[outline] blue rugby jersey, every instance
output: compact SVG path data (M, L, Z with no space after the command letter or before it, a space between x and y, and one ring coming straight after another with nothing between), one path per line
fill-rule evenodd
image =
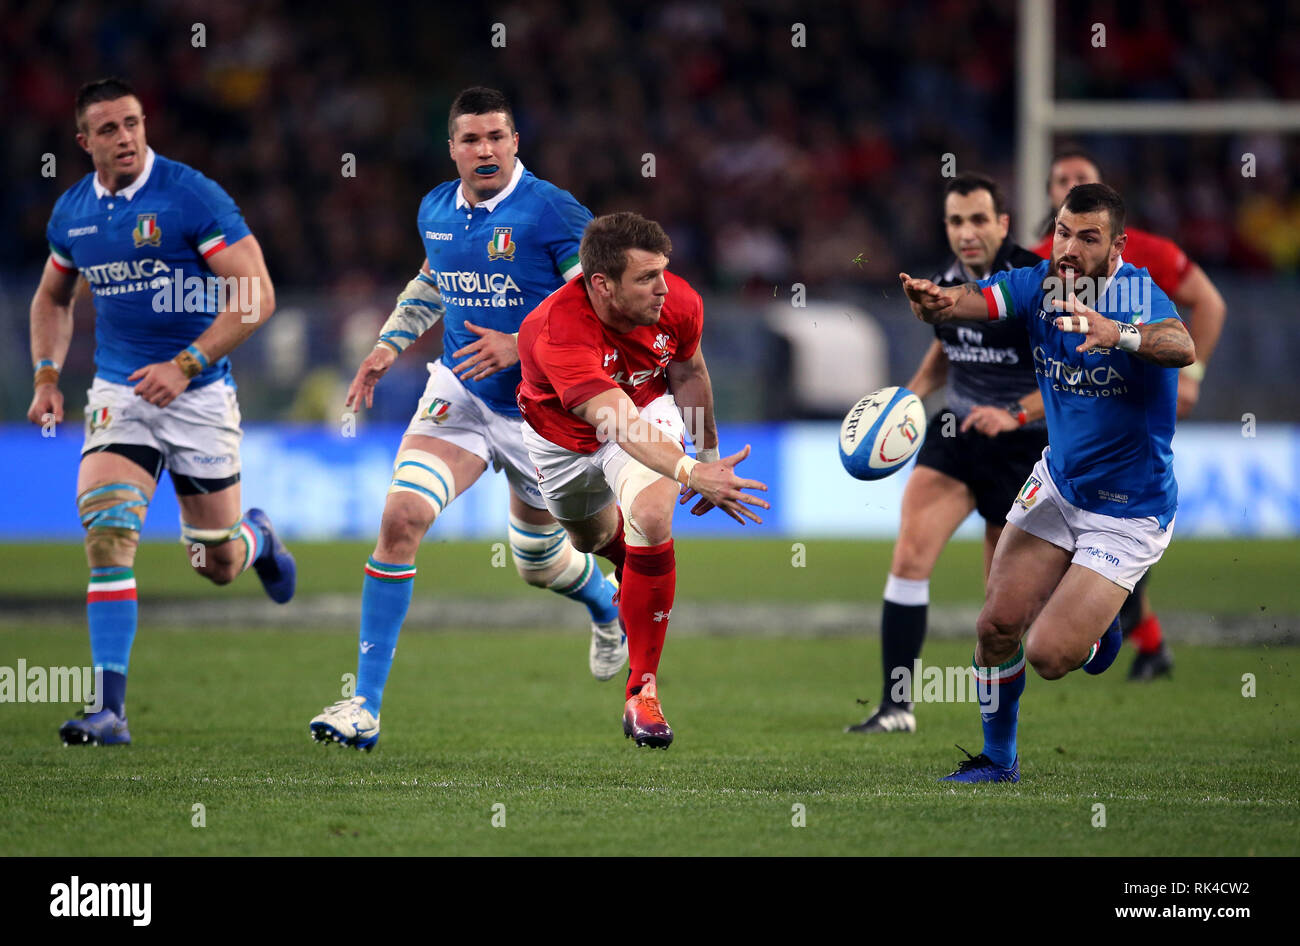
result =
M93 171L62 195L55 204L46 230L53 265L63 273L79 271L91 287L96 313L96 375L112 382L125 384L130 373L147 364L169 360L203 333L218 314L217 298L206 278L213 275L205 260L250 233L236 204L218 184L190 167L156 154L149 148L142 173L131 185L114 195L101 185ZM190 381L191 390L228 377L231 363L223 356Z
M459 179L443 183L428 193L420 205L417 221L426 256L445 305L442 363L453 368L458 361L451 354L480 338L464 326L465 322L507 333L516 333L523 319L551 293L581 271L577 253L583 232L593 215L568 192L534 176L517 159L511 181L498 195L471 208L462 195ZM514 396L521 376L519 364L477 381L461 380L496 413L511 417L521 416Z
M1117 348L1076 353L1083 336L1058 330L1053 321L1063 313L1046 308L1044 283L1050 263L1045 260L1036 266L1003 271L980 282L991 319L1022 318L1028 331L1037 380L1044 399L1050 443L1047 455L1048 468L1060 492L1071 503L1090 512L1130 518L1156 517L1163 529L1174 516L1178 499L1171 445L1175 424L1178 369L1162 367ZM1178 317L1175 306L1144 270L1122 261L1092 307L1101 314L1119 321L1143 324Z

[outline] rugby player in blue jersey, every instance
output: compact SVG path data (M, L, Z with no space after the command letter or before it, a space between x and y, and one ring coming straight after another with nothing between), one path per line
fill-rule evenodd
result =
M567 192L531 174L517 158L518 138L509 101L496 90L477 87L460 92L449 111L449 151L459 176L434 188L422 201L416 221L426 257L419 273L404 289L373 350L361 364L347 394L348 407L372 406L374 388L400 353L440 319L444 321L442 358L429 366L430 380L399 448L374 553L365 565L355 695L328 706L308 724L314 739L370 750L378 739L382 697L413 588L416 555L422 539L444 508L491 466L504 471L510 487L509 542L518 573L528 583L585 603L591 617L590 670L598 680L610 680L627 660L627 647L613 600L616 583L602 574L592 553L578 552L546 508L522 434L515 392L520 380L517 334L523 318L546 297L581 272L577 251L591 213Z
M72 301L79 274L89 285L95 308L96 376L89 391L77 498L90 574L87 613L93 664L103 670L94 714L65 722L58 732L66 745L130 743L125 707L126 675L138 617L133 563L142 524L163 468L169 470L181 510L181 535L193 569L216 584L227 584L252 565L273 601L287 602L295 592L296 566L260 509L240 510L240 416L227 355L267 321L274 310L274 292L259 245L231 198L214 182L189 167L156 154L146 143L143 107L127 82L108 78L84 85L76 97L77 142L90 156L95 169L57 200L47 228L50 254L31 305L30 321L35 393L28 415L32 423L62 422L65 402L57 381L73 335Z
M984 281L943 290L929 281L899 274L914 313L925 322L1016 319L1026 325L1047 417L1050 443L1014 502L992 561L973 663L979 680L984 751L963 761L946 780L962 782L1019 781L1020 768L1016 737L1019 698L1024 691L1026 659L1043 679L1056 679L1090 662L1108 665L1120 648L1116 616L1136 582L1158 561L1171 540L1177 502L1171 442L1174 431L1179 369L1195 361L1195 345L1172 304L1147 273L1123 262L1125 208L1119 194L1105 184L1089 183L1072 188L1058 211L1051 258L1035 266L996 273Z

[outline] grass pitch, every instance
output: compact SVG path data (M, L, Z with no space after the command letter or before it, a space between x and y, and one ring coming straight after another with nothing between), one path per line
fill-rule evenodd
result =
M678 736L669 752L638 750L620 734L620 683L596 683L586 671L586 634L580 629L405 632L386 694L381 740L371 755L310 742L306 722L339 694L341 675L354 670L355 627L221 630L154 626L145 619L135 642L128 707L134 746L63 749L55 733L72 706L0 703L0 855L592 854L758 855L1296 855L1300 833L1300 647L1178 647L1175 679L1134 686L1123 679L1128 652L1107 675L1047 683L1031 675L1021 709L1022 783L953 788L934 781L961 758L953 742L977 752L982 742L977 708L970 703L921 704L917 734L862 738L840 731L868 711L853 700L878 696L879 646L875 639L670 636L659 680L666 713ZM701 596L808 600L825 594L878 608L879 561L888 547L846 544L842 564L810 542L806 570L790 569L788 543L720 544L714 559L683 542L682 560L708 577L683 575L682 588ZM0 665L80 666L89 660L83 623L0 626ZM29 551L75 562L46 587L77 599L85 585L74 547L0 548L0 597L18 598L44 570L31 567ZM255 582L215 590L185 574L179 550L170 546L142 556L140 582L205 597L258 592ZM299 561L336 571L303 582L336 591L358 586L358 547L302 547ZM1260 582L1204 600L1222 609L1266 606L1293 615L1296 590ZM957 546L947 554L950 582L936 582L936 598L968 576L978 584L978 549ZM969 661L969 641L931 641L923 654L927 664L960 666ZM779 553L789 582L730 583ZM478 551L429 546L472 584ZM1161 578L1180 608L1193 606L1175 586L1177 542ZM531 593L497 571L489 587L502 594ZM1243 674L1254 674L1256 696L1243 696Z

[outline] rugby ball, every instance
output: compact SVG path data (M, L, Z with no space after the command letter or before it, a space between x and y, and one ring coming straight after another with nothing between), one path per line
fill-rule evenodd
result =
M840 429L839 450L841 461L849 474L860 480L877 480L894 473L912 458L923 442L927 424L922 402L914 393L904 387L887 387L867 395L856 402L846 415Z

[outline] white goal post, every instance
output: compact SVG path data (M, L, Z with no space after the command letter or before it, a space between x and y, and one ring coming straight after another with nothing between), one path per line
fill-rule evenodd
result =
M1054 52L1055 10L1053 0L1019 0L1019 29L1017 59L1016 217L1015 235L1021 246L1033 246L1039 238L1034 229L1048 212L1046 186L1052 154L1052 135L1057 132L1101 132L1138 134L1161 133L1229 133L1251 131L1300 131L1300 103L1253 99L1210 102L1138 102L1122 100L1062 101L1054 97Z

